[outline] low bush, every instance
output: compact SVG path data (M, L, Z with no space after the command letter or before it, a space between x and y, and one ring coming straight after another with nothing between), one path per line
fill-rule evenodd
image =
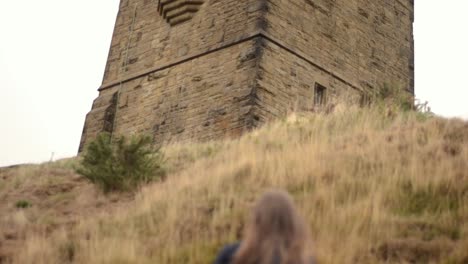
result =
M15 208L22 209L28 208L32 206L30 202L26 200L18 200L20 201L16 202L15 206L17 207Z
M123 136L112 139L111 135L107 133L102 133L94 140L89 143L83 154L78 167L76 171L100 187L106 193L112 191L129 191L133 190L142 184L158 179L164 178L166 174L163 164L163 156L159 149L154 150L151 146L151 138L147 136L132 136L129 141Z

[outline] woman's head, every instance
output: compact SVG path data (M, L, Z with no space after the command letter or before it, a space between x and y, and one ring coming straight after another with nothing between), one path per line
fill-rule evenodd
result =
M308 239L306 228L302 218L297 211L291 198L286 192L280 191L268 191L257 201L253 209L249 220L245 229L245 235L240 248L235 257L234 263L237 264L271 264L279 260L283 264L298 264L305 263L308 255L307 249Z

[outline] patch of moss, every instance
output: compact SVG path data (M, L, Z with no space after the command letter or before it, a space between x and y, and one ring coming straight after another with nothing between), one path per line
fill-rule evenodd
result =
M420 239L424 241L429 241L435 239L444 237L454 241L460 239L462 234L461 233L460 226L457 224L450 224L446 223L442 224L438 223L433 223L423 220L419 220L417 221L411 221L401 224L399 228L399 235L403 238L411 238L411 237Z
M423 186L416 186L409 181L408 181L400 185L400 196L397 205L398 213L405 215L421 215L426 213L435 214L439 214L445 212L455 213L460 208L463 200L468 198L468 186L457 186L452 183L448 182L430 183Z

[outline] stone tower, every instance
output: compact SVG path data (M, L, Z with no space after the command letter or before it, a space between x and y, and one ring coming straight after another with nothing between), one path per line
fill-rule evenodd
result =
M414 75L413 16L414 12L413 0L121 0L103 81L99 94L86 118L80 148L91 138L104 131L119 135L137 133L152 134L156 143L186 140L206 140L238 135L269 120L282 116L293 110L309 110L327 101L343 97L358 102L365 92L378 89L385 83L395 84L413 93Z

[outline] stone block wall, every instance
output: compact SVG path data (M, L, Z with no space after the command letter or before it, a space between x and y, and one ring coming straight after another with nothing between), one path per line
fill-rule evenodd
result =
M246 129L245 107L246 95L254 84L255 50L254 46L262 7L261 1L253 0L197 0L197 10L189 9L190 17L174 23L168 20L167 6L174 4L182 6L191 1L181 0L121 0L114 31L106 68L99 96L94 102L85 122L79 150L80 152L88 140L105 131L117 134L145 133L154 135L155 142L191 139L205 140L230 135L238 135ZM184 17L184 9L179 17Z
M333 103L341 100L345 100L349 103L359 103L361 98L362 92L345 81L337 78L328 72L307 60L300 58L295 54L269 39L263 38L262 43L262 53L259 65L257 92L258 102L255 112L257 123L261 124L286 115L294 111L314 111L317 106L315 102L315 88L317 84L321 85L327 88L326 95L328 103Z
M283 44L286 48L290 49L356 87L372 90L382 87L384 83L396 85L413 93L414 85L414 49L413 32L414 8L412 0L294 0L290 1L278 0L268 0L268 6L266 34L271 38Z
M346 99L357 103L366 92L378 89L385 84L397 85L413 93L414 72L413 21L413 2L409 0L189 0L121 0L106 68L99 95L87 116L80 145L80 152L88 140L105 131L118 135L139 133L153 135L155 143L191 140L210 140L228 136L236 137L252 128L293 111L308 111L317 107L317 102L325 98L329 101ZM317 94L317 86L327 93Z
M101 89L114 85L123 79L128 79L178 62L245 39L256 33L257 25L260 15L260 0L205 0L190 20L173 26L158 12L158 0L151 1L147 0L121 0L120 9L117 18L103 82Z
M87 140L94 137L100 132L107 131L117 135L148 134L153 136L156 143L191 140L209 140L214 138L231 137L237 137L253 126L249 118L252 107L251 94L256 84L257 54L257 39L252 39L216 52L212 52L201 57L160 70L101 91L99 98L95 100L92 111L87 116L80 149L82 149Z

